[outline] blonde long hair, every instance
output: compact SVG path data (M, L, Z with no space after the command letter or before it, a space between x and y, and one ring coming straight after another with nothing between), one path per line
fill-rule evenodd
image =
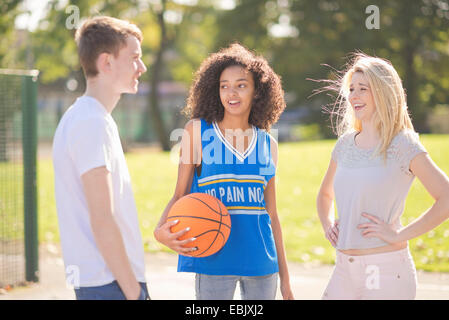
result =
M385 159L387 150L393 138L403 129L409 129L414 130L408 111L406 100L406 95L400 78L397 72L389 61L381 58L369 56L363 53L355 53L352 62L342 78L340 79L339 90L339 95L334 106L333 113L337 115L336 131L339 136L354 130L360 132L362 129L362 124L360 120L356 119L353 109L348 99L350 86L353 74L357 72L363 73L367 80L371 89L375 105L376 110L373 116L373 121L381 140L376 150L375 154L382 154Z

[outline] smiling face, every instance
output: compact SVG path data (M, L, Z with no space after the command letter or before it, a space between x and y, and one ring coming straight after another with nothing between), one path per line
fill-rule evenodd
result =
M370 121L372 117L376 110L373 95L367 79L363 73L359 71L353 73L350 85L348 99L354 111L355 117L359 120L363 122Z
M252 100L254 95L255 88L252 73L241 66L234 65L227 68L220 74L220 86L219 93L221 102L225 109L225 113L229 113L230 115L249 116L251 109Z
M126 46L120 49L120 50L116 58L111 54L111 63L112 75L114 79L113 84L116 92L123 93L136 93L138 88L138 78L147 70L141 59L142 55L140 43L136 37L132 36L128 36L126 40Z

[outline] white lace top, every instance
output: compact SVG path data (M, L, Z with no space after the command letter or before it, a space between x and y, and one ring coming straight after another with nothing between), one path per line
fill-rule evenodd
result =
M337 163L337 167L334 180L334 190L339 222L339 236L336 249L362 249L373 248L388 245L387 243L377 238L363 238L362 229L358 229L357 225L371 221L360 215L364 212L378 217L386 222L394 224L397 228L401 228L400 217L403 213L406 196L415 177L409 169L409 165L412 159L419 154L426 151L420 142L417 134L410 130L403 130L394 137L387 151L387 158L385 162L383 155L374 155L375 148L369 149L361 149L355 143L356 132L347 133L339 138L332 152L332 158Z

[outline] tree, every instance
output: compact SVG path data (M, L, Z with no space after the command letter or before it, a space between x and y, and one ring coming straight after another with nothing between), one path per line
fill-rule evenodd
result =
M267 58L273 68L282 78L288 107L306 106L316 108L333 100L324 95L311 96L318 84L305 79L328 79L333 77L333 69L342 69L349 53L358 50L390 60L399 72L407 92L409 105L416 128L420 131L426 131L426 114L436 104L447 104L449 88L449 52L447 48L449 40L449 0L432 1L428 0L406 1L375 0L374 5L379 9L379 29L370 29L366 26L371 14L365 10L374 3L370 0L361 0L356 2L340 0L235 0L235 9L223 10L217 8L218 0L172 0L130 1L80 0L69 2L79 8L81 18L100 13L132 20L143 30L144 36L142 47L146 64L149 68L147 75L154 89L160 81L174 80L190 84L195 70L208 54L237 41ZM37 31L32 34L34 54L36 58L36 67L41 71L41 80L47 82L62 78L75 71L80 72L73 35L75 30L64 27L68 16L64 8L58 8L58 1L52 0L48 14ZM156 130L163 149L168 149L167 132L158 101L157 90L151 90L152 96L148 98L147 115L142 120L147 126L141 138L147 140L150 122ZM320 115L319 119L324 125L326 117Z
M24 0L4 0L0 5L0 33L1 37L0 42L0 67L2 68L15 67L10 64L13 62L14 58L13 54L16 54L17 52L12 44L13 44L15 40L14 38L15 32L14 23L17 16L22 13L19 6Z
M149 130L149 123L153 123L161 146L164 151L170 151L170 145L163 119L162 118L159 103L159 84L161 80L160 78L163 65L163 55L169 43L169 39L167 38L166 25L164 18L164 15L166 11L166 0L161 0L160 4L151 7L151 12L156 16L160 32L159 39L159 45L156 50L154 62L151 64L150 90L148 98L149 105L145 110L144 115L142 118L142 130L140 140L143 141L147 141Z
M316 2L302 1L294 1L291 9L295 24L301 31L300 40L304 41L297 49L300 53L314 52L315 57L336 68L340 68L342 64L341 58L357 49L390 60L398 71L403 81L407 94L408 105L414 120L415 127L420 131L427 131L426 118L428 111L438 103L444 103L447 99L448 81L443 80L449 72L449 54L447 47L449 40L449 7L447 1L408 1L404 0L396 1L379 0L375 2L380 12L380 24L379 29L368 29L366 23L369 16L365 11L373 2L366 0L349 3L343 0L325 1L321 0ZM309 53L306 61L317 61Z
M16 95L20 96L21 88L20 76L2 75L0 77L1 84L0 111L0 162L5 162L9 160L7 151L9 139L12 132L12 120L16 112L21 109L20 98ZM18 45L10 45L15 42L15 36L14 22L16 18L21 12L19 6L22 0L5 0L0 6L0 33L2 37L0 41L0 68L16 68L19 66L16 62L15 56L19 51Z
M66 27L67 20L69 15L66 11L69 6L74 5L78 8L80 17L102 14L130 20L137 24L143 30L144 38L142 45L143 59L148 68L148 72L143 76L149 80L151 87L148 98L148 103L142 118L142 126L141 141L148 141L150 125L155 129L158 139L163 150L169 150L170 146L169 137L162 113L157 87L160 82L174 80L181 81L187 83L191 82L192 72L209 51L209 47L201 47L203 41L210 43L213 35L210 31L212 23L209 14L206 18L204 13L209 10L211 6L208 0L200 0L194 5L189 5L179 1L156 0L148 1L137 0L124 2L120 1L92 0L84 0L72 1L64 7L58 7L58 0L50 2L47 17L41 21L41 27L33 35L33 47L36 58L36 67L42 71L42 82L51 82L65 77L74 72L80 73L80 69L74 39L75 28L71 29ZM192 38L194 43L198 44L198 51L192 50ZM190 31L196 35L191 38ZM206 24L209 29L202 28ZM174 14L176 19L171 18Z
M161 0L161 2L150 6L152 16L157 18L159 37L159 43L155 51L154 59L150 67L151 73L151 90L149 98L151 108L146 110L145 115L142 119L142 126L143 130L141 140L145 141L148 136L149 127L148 124L152 122L157 132L162 148L166 151L170 149L170 143L166 128L164 124L159 105L158 90L158 84L162 81L164 76L171 79L189 84L192 80L193 73L203 59L207 54L209 47L203 45L206 43L212 44L211 37L213 28L209 19L205 19L205 15L210 14L210 4L204 1L192 5L180 4L175 1L169 1ZM165 58L166 53L171 55L170 59ZM208 27L201 27L204 23Z
M359 50L371 55L376 55L391 61L398 71L404 83L408 98L408 104L414 120L415 127L420 131L426 131L426 115L431 108L437 104L447 103L449 84L449 52L447 48L449 40L449 5L447 0L437 1L418 0L414 1L400 0L396 1L378 0L373 4L380 10L379 29L367 29L367 22L372 14L366 9L374 3L369 0L352 1L336 0L283 0L277 1L249 0L237 2L235 9L219 15L217 22L221 32L217 40L217 46L221 46L232 40L237 40L267 57L276 72L282 76L284 89L288 93L287 100L289 107L301 105L322 105L333 101L326 96L320 94L309 99L317 84L306 79L328 79L333 77L334 69L343 69L349 53ZM297 33L287 36L278 36L270 32L270 27L283 21L288 21L289 26L294 27ZM320 117L323 124L326 117Z

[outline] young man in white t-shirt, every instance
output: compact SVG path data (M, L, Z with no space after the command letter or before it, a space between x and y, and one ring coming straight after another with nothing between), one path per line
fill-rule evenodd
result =
M135 25L125 21L109 17L96 17L86 21L76 33L80 62L86 77L87 86L85 94L77 99L62 117L55 134L53 145L53 159L55 175L55 191L62 248L68 282L74 286L77 299L149 299L145 281L144 251L137 218L137 213L128 170L116 125L111 115L122 93L137 93L138 78L147 70L141 59L141 49L142 33Z

